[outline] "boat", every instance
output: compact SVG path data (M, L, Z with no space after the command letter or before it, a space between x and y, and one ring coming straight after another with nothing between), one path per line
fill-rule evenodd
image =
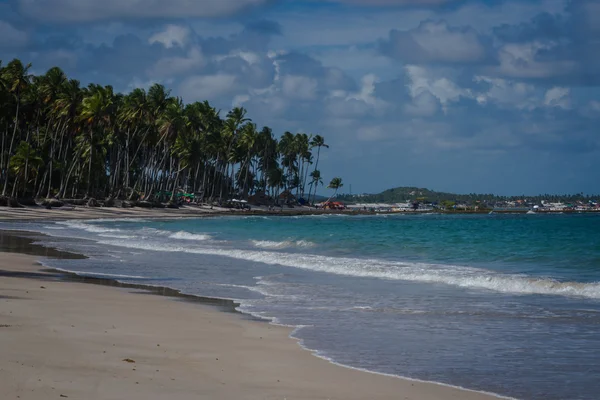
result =
M532 210L528 210L526 214L536 214L536 212Z

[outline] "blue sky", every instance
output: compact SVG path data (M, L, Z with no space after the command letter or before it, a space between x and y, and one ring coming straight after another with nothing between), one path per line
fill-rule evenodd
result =
M326 180L338 175L344 179L346 192L377 192L393 186L420 186L442 191L511 194L600 192L600 0L167 0L0 0L0 59L7 61L15 56L32 63L35 74L57 65L84 83L112 84L120 92L161 82L186 101L207 100L223 110L242 104L258 126L269 125L278 135L286 131L323 134L331 148L323 152L320 167Z

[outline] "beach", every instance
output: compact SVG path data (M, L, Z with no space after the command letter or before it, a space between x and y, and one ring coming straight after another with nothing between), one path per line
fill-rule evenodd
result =
M96 399L237 399L407 399L436 400L448 399L481 400L497 397L436 384L419 382L364 372L335 365L314 356L289 338L291 329L248 319L240 314L223 312L216 307L169 297L149 295L148 291L65 281L57 274L44 269L36 262L37 256L3 252L0 256L0 383L5 399L40 399L63 398Z

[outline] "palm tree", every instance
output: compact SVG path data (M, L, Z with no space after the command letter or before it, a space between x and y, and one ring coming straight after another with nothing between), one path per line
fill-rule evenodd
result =
M319 185L323 185L323 181L321 177L321 174L319 170L313 170L310 175L311 177L311 181L309 185L310 185L312 190L314 187L315 194L315 198L316 196L316 192L317 188ZM314 203L314 198L313 201Z
M30 83L31 77L28 72L31 67L31 64L23 65L21 61L17 59L14 59L3 69L1 78L8 92L12 94L16 101L16 108L13 126L13 132L8 150L8 154L6 162L5 175L5 180L2 195L5 196L9 181L9 169L8 165L10 161L10 156L16 136L17 130L19 126L19 115L21 103L21 99L24 91L26 90Z
M236 192L245 198L259 190L277 197L282 188L304 195L306 184L312 190L322 183L318 169L309 172L313 159L312 148L327 147L321 137L316 140L307 134L285 132L278 141L269 127L259 128L248 118L246 109L239 107L233 108L222 119L220 111L205 101L185 105L181 99L172 97L169 90L157 83L146 90L136 89L126 94L114 94L112 87L93 84L81 89L79 81L68 78L60 68L54 67L41 76L29 76L29 66L14 59L9 65L0 67L0 179L3 183L3 196L11 189L12 195L33 193L38 198L43 192L48 197L55 193L58 197L98 196L104 194L107 200L120 199L162 200L160 195L170 191L172 202L179 188L201 192L201 200Z
M317 158L315 164L314 170L315 172L318 168L319 161L320 157L320 151L322 147L329 148L329 147L330 146L325 143L325 138L320 135L315 135L313 139L311 140L310 144L312 148L317 147ZM316 196L316 186L313 198L313 203L314 201L314 196ZM310 198L310 193L309 196Z
M17 189L19 179L23 181L23 196L27 192L28 177L35 177L43 163L43 159L40 157L39 152L31 147L29 143L22 141L17 148L15 153L10 160L10 167L15 176L15 182L13 186L13 191L11 197L16 197Z
M91 86L89 95L83 99L81 115L82 120L86 126L85 130L86 134L82 135L80 143L84 148L82 155L88 160L87 182L86 197L90 196L90 192L92 180L92 166L94 159L94 149L98 146L98 142L94 137L94 132L107 126L111 118L111 108L113 101L112 87L108 86L104 88L99 86Z
M327 188L336 190L335 191L332 197L330 197L328 201L335 197L336 196L339 189L339 188L343 187L342 178L338 177L334 177L330 182Z

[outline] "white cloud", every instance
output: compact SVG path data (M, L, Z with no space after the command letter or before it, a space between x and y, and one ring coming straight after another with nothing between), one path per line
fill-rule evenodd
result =
M556 107L565 109L569 109L571 107L570 92L570 88L558 87L553 87L546 92L544 100L544 105L551 107Z
M236 77L232 74L220 74L208 75L192 76L184 80L179 87L179 92L186 101L207 100L213 102L222 96L232 94L236 88Z
M168 57L160 59L148 70L148 75L151 77L158 78L171 77L183 74L190 71L200 69L206 64L206 60L199 47L194 47L190 49L185 57Z
M380 101L374 96L375 88L375 84L378 79L374 74L368 74L362 78L361 83L361 89L358 93L352 94L347 97L347 100L358 100L370 105L375 105Z
M410 82L407 86L410 96L414 99L427 92L436 97L442 105L445 113L447 111L447 107L450 102L456 102L462 97L471 98L473 96L470 90L461 88L455 83L447 77L438 77L423 67L412 65L406 65L405 70Z
M287 97L302 100L308 100L315 99L318 85L317 80L306 76L290 75L286 75L282 77L281 86L282 93Z
M171 48L177 46L184 47L188 39L190 34L190 30L189 28L176 25L167 25L165 30L157 33L151 36L147 41L151 44L158 43L162 44L166 48Z
M537 57L539 51L549 50L555 47L557 43L549 43L531 42L533 43L513 44L508 44L499 49L498 55L500 66L489 69L492 73L517 78L545 78L565 74L575 69L575 63L570 61L539 61Z
M236 95L233 99L232 103L232 107L236 107L241 106L245 103L249 101L251 98L249 95L245 94L243 95Z
M215 58L216 61L222 61L233 58L239 58L245 61L249 65L253 65L258 63L262 60L261 55L256 53L247 51L243 51L238 49L229 53L230 54L217 56Z
M489 89L486 92L480 93L476 96L478 102L482 105L489 103L494 103L506 108L514 108L526 110L531 110L539 106L542 101L536 95L535 87L532 85L503 79L484 76L475 76L474 81L479 83L484 82L490 85Z
M22 13L39 20L64 21L71 21L75 22L104 20L113 18L181 18L204 17L218 17L232 14L250 6L256 6L264 4L268 0L122 0L19 0L20 9Z
M21 47L27 44L28 40L28 36L26 32L19 30L14 27L9 23L4 21L0 21L0 46L5 47Z
M407 114L418 117L427 117L435 115L439 111L440 107L440 103L438 99L429 91L425 91L414 97L412 103L405 104L404 109Z

